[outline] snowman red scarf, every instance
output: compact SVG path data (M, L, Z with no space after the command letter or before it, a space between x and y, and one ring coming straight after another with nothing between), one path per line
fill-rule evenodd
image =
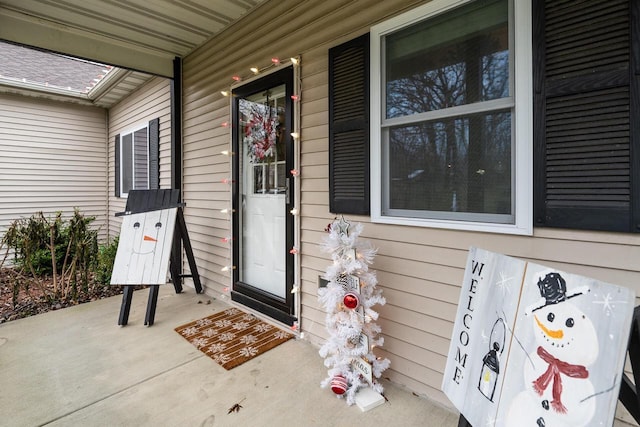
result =
M552 394L553 398L551 405L557 412L564 413L568 411L561 402L562 384L560 373L573 378L588 378L589 374L585 366L579 365L573 365L555 358L542 347L538 346L537 353L549 365L546 371L539 377L533 381L533 388L541 396L553 378Z

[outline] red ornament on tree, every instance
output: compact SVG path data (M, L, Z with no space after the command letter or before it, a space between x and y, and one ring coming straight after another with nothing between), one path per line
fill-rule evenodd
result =
M348 387L348 384L346 378L345 378L341 375L337 375L332 379L331 384L331 388L334 393L338 395L341 395L345 393Z
M343 302L344 306L350 309L356 309L359 305L359 297L356 293L350 292L349 292L344 295Z

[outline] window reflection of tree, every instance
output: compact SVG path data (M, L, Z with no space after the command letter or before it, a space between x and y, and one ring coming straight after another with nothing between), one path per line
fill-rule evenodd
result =
M511 119L509 111L495 111L441 119L394 127L389 132L391 195L390 208L474 212L511 213L510 191L511 173ZM501 98L509 96L509 57L506 27L433 49L387 64L386 118L400 117Z

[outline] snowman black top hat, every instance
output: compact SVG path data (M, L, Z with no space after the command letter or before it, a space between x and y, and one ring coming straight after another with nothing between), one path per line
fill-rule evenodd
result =
M582 292L577 292L567 296L566 281L559 273L552 272L545 275L544 279L539 278L537 284L541 297L544 298L544 304L532 309L531 312L538 310L549 305L557 304L571 298L582 294Z

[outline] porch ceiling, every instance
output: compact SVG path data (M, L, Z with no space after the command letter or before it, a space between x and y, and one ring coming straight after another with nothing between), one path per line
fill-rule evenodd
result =
M210 38L233 23L265 0L36 0L0 0L0 40L23 44L115 66L171 78L173 74L173 58L187 55Z

